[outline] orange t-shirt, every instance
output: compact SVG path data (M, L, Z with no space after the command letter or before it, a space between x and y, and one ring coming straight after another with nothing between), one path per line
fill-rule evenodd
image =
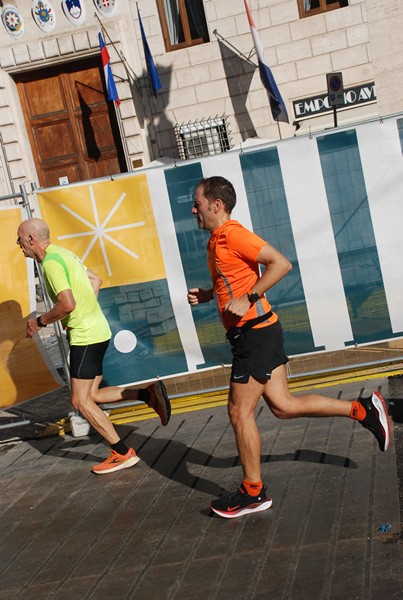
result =
M208 265L213 286L213 290L223 324L226 329L236 326L241 326L250 320L269 312L271 307L265 296L254 303L243 317L238 317L224 310L224 306L233 298L241 297L253 287L259 277L259 265L256 259L261 250L268 243L247 229L235 220L228 220L212 233L207 245ZM274 312L270 319L259 324L255 327L266 326L279 320Z

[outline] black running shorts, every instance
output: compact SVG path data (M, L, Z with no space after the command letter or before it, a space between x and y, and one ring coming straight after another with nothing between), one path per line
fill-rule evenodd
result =
M70 348L70 377L78 379L94 379L98 376L103 374L102 363L103 363L103 359L109 344L109 340L106 341L85 346L71 345Z
M231 381L237 383L247 383L250 376L260 381L267 381L271 376L272 371L277 367L288 362L288 358L285 354L282 328L280 322L278 321L272 325L255 329L252 328L242 332L234 342L232 349L233 358L231 376Z

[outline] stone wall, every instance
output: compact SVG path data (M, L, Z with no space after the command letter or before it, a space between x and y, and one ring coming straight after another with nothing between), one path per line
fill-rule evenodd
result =
M258 72L245 57L257 63L243 1L204 0L204 5L211 42L166 53L155 0L138 0L146 34L163 86L156 99L150 94L135 0L119 0L115 16L98 19L92 1L86 0L87 20L78 28L64 17L60 2L52 1L58 22L52 34L41 31L32 20L29 2L19 2L18 7L25 19L25 34L19 39L13 39L0 27L0 194L18 189L19 184L36 180L35 167L13 78L18 73L99 54L97 34L101 22L114 45L106 38L119 93L122 102L117 112L129 169L162 157L179 157L173 125L228 114L233 144L238 145L253 137L268 139L286 138L334 126L332 113L300 122L299 129L295 128L292 101L326 92L326 72L342 71L345 87L376 81L377 103L341 111L338 118L340 125L391 114L403 110L403 93L400 81L403 59L399 48L403 23L403 3L399 0L350 0L348 7L301 19L298 12L297 0L250 0L250 7L270 66L288 109L291 125L273 122L266 92L261 83ZM220 45L216 33L227 42Z

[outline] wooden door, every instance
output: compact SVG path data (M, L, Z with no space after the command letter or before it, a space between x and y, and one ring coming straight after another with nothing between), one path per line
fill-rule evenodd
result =
M19 76L16 80L30 142L41 187L59 186L61 177L67 177L69 183L107 176L127 171L117 119L113 103L106 100L104 79L99 56L80 63L71 63Z

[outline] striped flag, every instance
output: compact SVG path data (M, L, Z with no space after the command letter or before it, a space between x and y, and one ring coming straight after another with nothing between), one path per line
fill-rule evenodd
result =
M138 7L137 8L142 40L144 51L148 74L152 90L154 96L157 97L157 92L162 86L159 77L146 37Z
M261 80L268 93L271 111L274 120L290 123L285 105L270 69L265 58L263 47L261 43L259 35L256 29L250 9L246 0L244 0L245 7L254 43L255 49L257 55Z
M107 96L108 100L113 101L118 105L120 105L120 101L114 80L110 64L110 57L101 34L99 31L98 36L100 45L102 65L104 70L105 79L107 88Z

